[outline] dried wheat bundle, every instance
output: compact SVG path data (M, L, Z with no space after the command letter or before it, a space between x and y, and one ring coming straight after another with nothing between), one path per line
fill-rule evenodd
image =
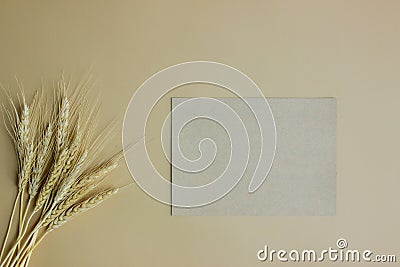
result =
M45 236L79 214L93 208L118 191L115 187L104 191L98 190L98 186L110 172L116 168L121 157L121 152L96 164L94 160L102 148L107 132L94 136L94 130L98 107L88 108L88 102L84 92L87 86L87 80L72 88L63 78L55 85L55 93L50 106L42 91L37 91L29 103L24 95L22 87L18 81L20 91L17 101L13 101L10 93L3 89L8 99L8 107L2 105L3 117L5 126L13 141L17 157L18 165L16 186L18 190L1 250L0 259L0 267L27 266L32 252ZM13 226L17 226L16 238L12 241L8 240ZM15 212L19 211L18 221L14 222Z

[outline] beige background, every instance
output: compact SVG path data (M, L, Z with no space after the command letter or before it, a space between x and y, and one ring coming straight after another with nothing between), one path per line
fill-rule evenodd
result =
M346 237L351 248L372 249L377 253L400 254L399 235L400 141L399 69L400 55L400 1L324 1L146 1L0 1L0 81L12 84L14 75L20 77L28 91L40 85L40 76L48 85L63 71L78 76L92 66L97 91L102 101L101 115L105 122L115 118L121 124L124 110L134 90L153 73L173 64L193 60L212 60L232 65L249 75L269 97L311 97L328 96L337 97L338 118L337 145L337 215L332 217L170 217L170 207L155 202L135 186L129 187L102 206L76 219L50 235L35 252L31 266L261 266L269 263L259 263L256 258L256 251L266 244L275 248L320 249L334 246L337 238ZM15 158L10 141L2 128L0 132L0 232L4 232L15 191ZM167 112L169 99L164 99L148 128L150 136L157 136L162 112ZM192 97L200 94L225 95L210 89L200 92L195 87L179 88L173 95ZM159 141L150 144L153 157L162 171L167 172L168 168L157 148ZM115 184L124 184L131 181L126 168L122 166L113 177ZM114 151L120 147L120 131L108 150ZM309 266L298 262L297 266Z

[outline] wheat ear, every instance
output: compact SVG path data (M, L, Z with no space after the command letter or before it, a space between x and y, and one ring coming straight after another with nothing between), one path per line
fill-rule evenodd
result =
M79 188L87 186L87 185L95 183L100 179L104 177L110 173L113 170L118 167L118 162L121 157L122 153L118 153L108 160L105 161L99 164L93 168L81 175L73 186L75 188Z
M54 164L50 174L41 189L38 195L34 211L35 213L41 209L49 198L53 189L58 181L60 175L62 171L66 161L68 153L68 149L63 149L59 155L57 159L55 164Z
M44 216L44 220L42 224L44 226L46 226L63 212L73 205L75 204L81 199L90 191L95 188L95 185L91 185L76 190L71 193L63 200Z
M53 206L57 205L60 201L64 199L64 198L68 193L72 185L75 181L79 174L86 158L87 156L87 151L84 151L75 164L70 174L66 177L64 177L60 184L53 200Z
M56 150L59 151L65 146L67 139L67 132L69 121L69 101L67 97L62 97L60 105L57 133L56 140Z
M46 157L49 153L49 148L53 133L53 124L49 123L46 128L46 129L39 142L38 147L37 155L34 167L32 171L32 176L30 180L28 192L31 198L35 197L37 193L43 179L43 175L46 167Z
M86 211L95 207L101 203L105 200L118 192L118 188L113 188L115 189L110 189L102 192L92 197L91 197L84 201L71 207L62 213L57 217L49 224L48 229L47 231L51 231L56 229L58 228L74 217Z

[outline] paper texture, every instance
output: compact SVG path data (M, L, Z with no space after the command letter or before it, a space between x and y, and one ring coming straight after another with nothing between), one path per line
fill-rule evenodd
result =
M277 142L275 158L270 172L264 183L255 193L249 194L248 186L260 152L260 138L255 117L243 101L235 98L218 98L231 107L240 117L244 123L248 132L250 143L250 154L248 166L241 180L235 188L220 200L205 206L194 208L172 208L172 215L335 215L336 191L336 100L332 98L268 98L274 116L277 134ZM188 158L193 160L199 157L198 143L205 138L211 138L217 145L217 155L212 165L201 173L188 173L172 167L172 179L174 183L186 186L197 186L211 182L221 174L229 161L230 145L228 135L220 125L208 119L199 118L187 124L181 131L179 142L182 153ZM186 100L185 98L172 98L172 108ZM174 123L181 114L177 112L172 112L172 128L174 133ZM262 99L253 98L247 100L261 103ZM172 146L172 162L176 152ZM181 197L172 191L172 198Z

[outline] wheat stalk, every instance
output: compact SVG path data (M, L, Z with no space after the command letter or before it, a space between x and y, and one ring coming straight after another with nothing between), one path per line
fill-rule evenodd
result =
M47 106L45 98L36 91L29 105L24 93L22 86L19 82L20 92L17 105L12 99L11 94L4 89L9 103L9 109L2 105L3 120L7 131L10 135L15 147L18 162L17 179L17 193L10 218L9 225L4 240L0 257L0 267L27 266L32 252L46 235L85 211L95 207L118 191L118 189L110 189L99 193L95 193L97 186L117 167L121 152L99 163L94 163L95 158L99 155L105 141L110 133L106 131L99 135L95 135L95 124L99 106L87 109L86 93L82 91L88 86L87 82L82 82L75 88L70 89L70 84L62 78L56 85L53 105ZM14 216L18 202L20 207L18 234L6 256L3 258ZM26 191L28 198L23 198ZM29 207L32 202L34 207ZM37 240L41 232L42 236Z
M33 163L34 153L33 145L30 134L30 109L26 103L24 94L22 94L23 103L22 105L21 114L19 115L10 95L6 93L8 100L12 104L13 116L11 112L7 112L7 116L9 121L10 126L13 130L14 135L12 138L16 151L19 164L18 173L18 183L17 181L18 191L10 218L5 237L3 243L0 255L0 261L1 259L6 245L15 211L17 202L20 201L19 231L18 235L19 235L23 224L23 198L26 184L28 182L31 169ZM34 106L36 102L36 97L31 105Z

